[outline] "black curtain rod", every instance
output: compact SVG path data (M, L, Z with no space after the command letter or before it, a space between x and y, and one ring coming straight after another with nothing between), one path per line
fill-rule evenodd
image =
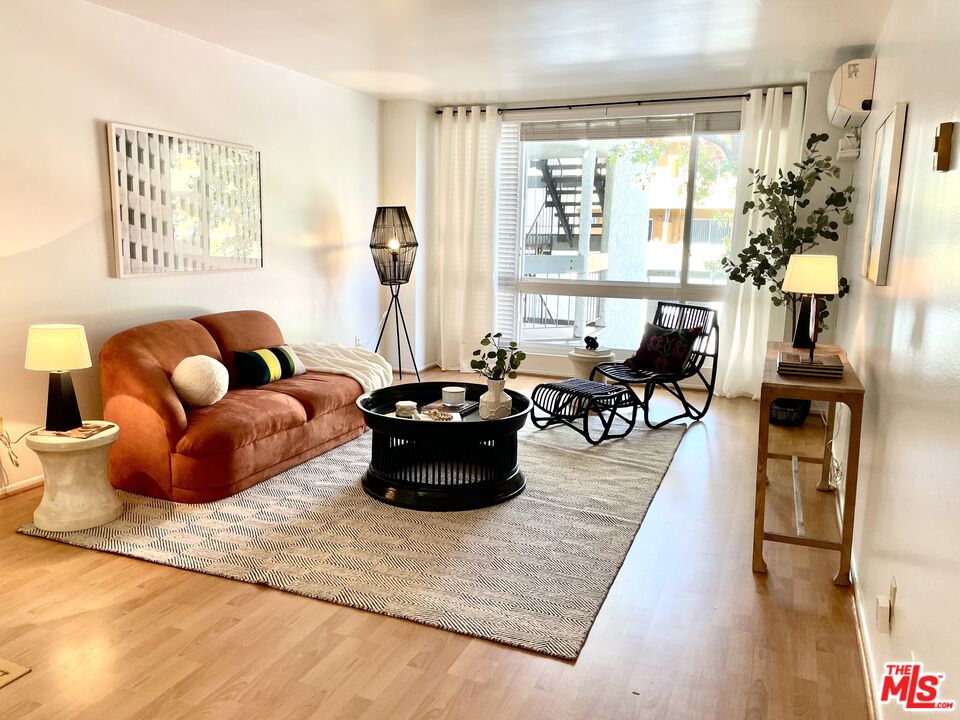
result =
M749 93L740 93L738 94L670 98L659 98L638 100L580 103L508 108L498 108L497 113L517 111L566 110L572 110L576 108L581 108L642 105L650 104L693 101L736 99L749 98ZM792 90L784 90L784 95L792 95ZM442 115L443 109L437 109L435 114ZM481 107L480 112L485 113L486 109ZM467 108L465 112L470 113L471 109ZM458 110L454 110L453 114L457 114Z

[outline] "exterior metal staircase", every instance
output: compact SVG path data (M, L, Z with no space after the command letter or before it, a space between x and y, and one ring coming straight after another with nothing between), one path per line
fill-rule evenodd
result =
M606 158L597 158L593 164L592 177L583 178L584 161L581 157L534 159L530 167L540 172L528 174L527 181L528 188L543 189L545 193L543 204L532 226L526 230L525 251L528 255L551 255L558 251L581 251L580 231L583 219L589 210L589 246L582 249L590 253L603 252L603 213L606 185ZM589 204L584 203L584 193L589 192Z
M527 189L542 190L542 202L524 236L524 274L537 277L574 277L604 279L607 268L607 239L604 230L604 210L606 198L607 158L576 148L570 155L530 160L527 176ZM604 299L531 295L525 295L521 298L523 323L528 327L556 328L573 325L579 338L587 325L602 323Z

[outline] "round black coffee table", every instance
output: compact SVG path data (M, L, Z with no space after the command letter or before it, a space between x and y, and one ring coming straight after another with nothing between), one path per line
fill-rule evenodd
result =
M525 479L519 467L517 455L517 432L524 424L531 409L530 399L519 393L506 389L513 401L512 413L504 419L482 420L477 409L458 422L421 421L392 417L397 401L410 400L422 406L439 399L442 387L454 384L449 382L425 382L393 386L362 395L357 402L372 433L372 459L362 482L363 489L374 498L390 504L422 510L441 511L474 509L500 503L521 493L525 486ZM478 400L486 390L485 385L455 383L466 388L467 401Z

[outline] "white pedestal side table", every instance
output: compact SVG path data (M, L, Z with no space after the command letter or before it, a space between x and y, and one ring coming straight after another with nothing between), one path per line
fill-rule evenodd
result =
M116 519L123 512L123 505L109 481L107 470L107 459L110 447L120 434L116 424L103 422L109 428L87 439L81 439L39 435L34 432L27 436L26 443L39 457L44 473L44 495L34 514L34 525L42 530L63 532L87 529L108 523Z
M615 354L611 351L604 348L595 351L581 348L569 352L568 357L574 368L575 375L588 380L593 369L597 364L605 362L611 362L615 360ZM601 377L597 382L604 382L605 378Z

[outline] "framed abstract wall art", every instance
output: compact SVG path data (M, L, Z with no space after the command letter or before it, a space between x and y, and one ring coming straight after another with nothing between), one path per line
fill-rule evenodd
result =
M873 153L873 162L869 185L868 210L866 219L862 273L865 278L874 285L886 285L891 241L893 230L906 118L907 103L899 102L876 131Z
M166 274L176 274L261 268L263 258L259 152L250 147L118 123L107 123L113 217L115 258L115 275L122 278Z

